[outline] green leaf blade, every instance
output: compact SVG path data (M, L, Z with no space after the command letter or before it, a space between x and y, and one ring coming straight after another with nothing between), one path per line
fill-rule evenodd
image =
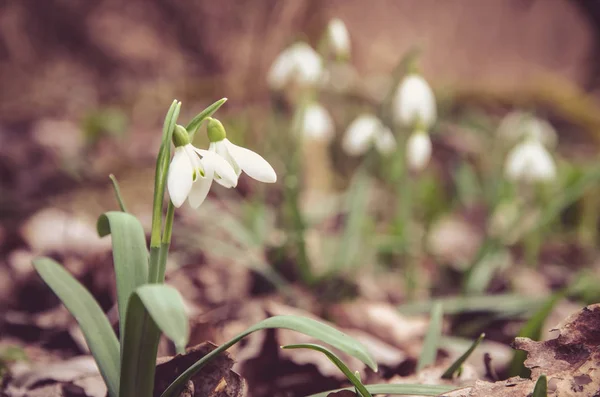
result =
M190 333L188 318L185 309L185 304L178 290L170 286L159 284L141 286L136 292L140 298L150 315L159 328L167 337L173 341L179 354L183 352L188 342Z
M352 384L358 392L363 397L372 397L371 393L367 390L360 380L346 365L343 361L332 352L324 347L316 344L306 343L308 344L298 344L282 346L283 349L302 349L300 348L308 349L320 352L324 354L347 378Z
M171 397L176 396L186 382L207 363L219 354L235 344L245 337L252 333L260 330L277 328L293 330L317 339L330 345L360 360L374 370L377 371L377 365L362 344L340 331L330 326L312 319L296 316L287 315L283 316L276 316L268 318L254 325L209 353L186 370L162 393L161 397Z
M365 388L373 395L379 394L394 395L408 395L431 396L439 396L439 395L456 389L456 387L443 385L431 385L409 384L376 384L374 385L365 385ZM326 397L331 393L343 390L354 390L351 388L345 388L343 389L338 389L314 394L307 397Z
M60 299L77 321L82 331L88 346L97 363L101 374L106 384L111 397L118 397L120 364L119 363L119 343L113 330L103 311L90 293L72 276L59 264L48 258L38 258L33 261L34 267L38 273Z
M190 136L190 139L192 139L202 123L205 119L213 115L227 100L227 98L222 98L209 106L191 120L186 127L187 132Z
M178 352L182 352L189 339L189 326L184 304L182 297L175 288L161 284L149 284L140 287L134 292L129 300L121 360L121 381L120 397L147 396L152 396L154 385L154 377L159 337L161 331L176 344Z
M434 363L436 359L439 343L442 331L443 321L443 307L441 302L437 302L432 308L429 327L425 337L422 351L417 364L417 371L421 370L425 367Z
M127 303L132 293L140 286L148 283L148 252L146 246L145 233L139 220L129 213L111 211L100 216L97 223L98 232L101 237L112 234L113 259L117 289L118 311L119 309L121 344L124 332L123 328L126 322Z
M474 342L456 361L451 364L448 368L442 375L442 379L451 379L454 375L479 345L486 335L483 332Z

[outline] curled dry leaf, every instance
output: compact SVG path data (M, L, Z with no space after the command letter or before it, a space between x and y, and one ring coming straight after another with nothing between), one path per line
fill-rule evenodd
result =
M536 382L540 375L545 374L548 379L548 395L564 397L592 397L597 396L600 389L600 372L597 367L600 360L600 304L596 304L587 307L569 317L556 329L559 333L557 338L541 342L533 341L527 338L516 338L513 346L517 349L526 351L528 355L524 365L532 370L532 379L524 379L517 377L494 383L478 381L471 387L444 394L447 397L526 397L531 395Z
M246 386L244 380L236 373L231 370L233 362L228 353L224 353L219 355L209 362L198 372L191 378L182 394L192 397L241 397L245 395ZM156 369L155 386L155 396L159 396L176 377L204 356L217 347L209 341L186 350L185 354L178 355L174 357L160 358Z

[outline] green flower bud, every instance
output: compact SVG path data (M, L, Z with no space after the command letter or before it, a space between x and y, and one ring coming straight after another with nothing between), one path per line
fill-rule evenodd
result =
M210 142L218 142L224 140L226 137L226 132L222 124L219 120L210 117L208 118L207 133Z
M172 139L175 146L176 147L184 146L191 143L190 142L190 141L188 133L186 129L182 126L177 124L174 129Z

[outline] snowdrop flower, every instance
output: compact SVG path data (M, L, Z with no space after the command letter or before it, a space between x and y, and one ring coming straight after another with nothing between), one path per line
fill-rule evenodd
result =
M497 131L498 136L511 144L527 138L531 138L541 142L544 146L552 148L556 146L557 140L557 133L549 122L543 120L521 111L513 111L505 116L502 120Z
M410 136L407 142L406 155L407 163L410 169L414 171L419 171L425 168L431 158L432 148L431 140L426 132L417 130Z
M344 58L348 58L350 53L350 39L348 31L343 21L338 18L333 18L329 23L327 27L327 39L330 47L334 54L338 57Z
M362 155L367 152L372 145L382 154L389 154L395 150L396 146L396 142L391 130L384 125L379 118L370 114L363 114L358 117L351 123L347 129L342 143L342 147L347 154L354 156Z
M329 141L333 138L335 129L333 120L326 109L321 105L317 103L311 103L305 107L303 114L301 131L304 138L312 139L316 140Z
M437 115L435 98L432 90L428 83L419 75L413 73L405 77L400 84L396 92L392 102L394 121L397 123L406 127L414 127L418 125L425 129L427 129L435 123Z
M169 168L167 183L167 188L173 205L178 208L187 200L193 208L198 208L208 195L213 179L225 187L231 188L237 186L237 175L233 168L224 158L213 152L196 148L190 143L188 135L184 128L177 125L174 131L173 138L175 145L175 152Z
M514 147L508 154L505 165L505 174L508 179L516 181L535 182L542 182L549 181L555 178L556 174L556 166L550 154L538 139L528 138Z
M274 90L280 90L293 83L303 86L309 86L314 85L320 81L323 71L322 60L320 56L314 49L304 42L300 42L293 45L281 52L272 65L268 73L267 80L269 87Z
M238 178L242 171L255 180L266 183L274 183L277 179L276 173L270 164L260 155L250 150L234 144L227 139L225 129L220 121L209 117L208 120L207 132L210 141L209 152L214 153L225 160L230 166L234 170L236 183ZM216 179L217 182L227 187L227 181Z

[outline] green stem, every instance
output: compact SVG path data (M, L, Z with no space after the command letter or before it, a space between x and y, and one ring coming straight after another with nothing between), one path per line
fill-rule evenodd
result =
M170 247L172 235L173 224L175 208L172 202L169 200L165 222L165 226L163 232L162 240L160 248L158 264L157 282L161 283L165 282L164 281L166 270L166 264Z

